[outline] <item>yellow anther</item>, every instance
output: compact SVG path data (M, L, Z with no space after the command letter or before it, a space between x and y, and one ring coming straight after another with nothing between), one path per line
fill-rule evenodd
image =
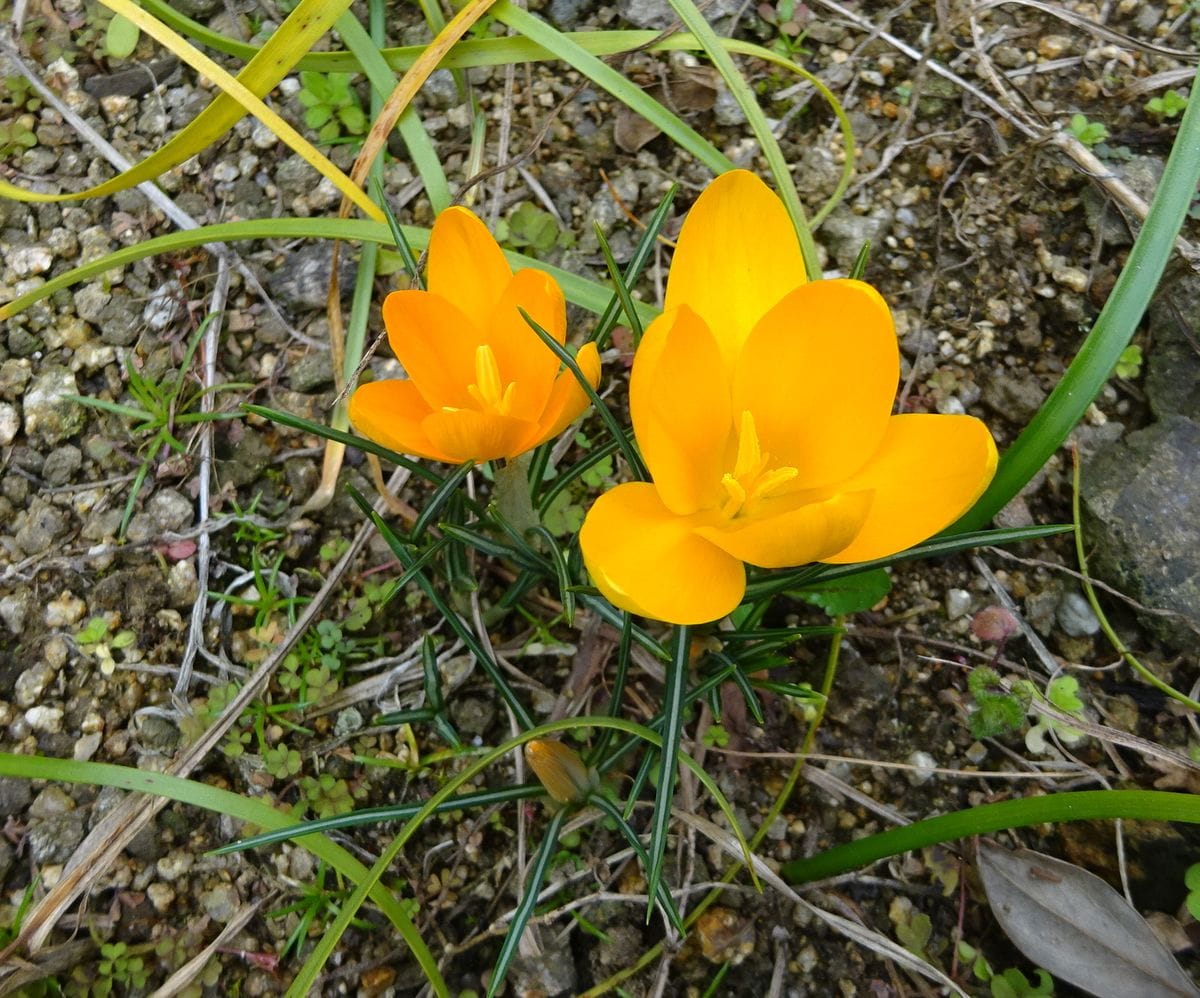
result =
M770 463L770 455L762 452L753 416L750 411L744 410L741 415L734 470L725 474L720 481L728 497L721 508L722 517L730 518L745 513L759 500L766 497L796 477L799 473L795 467L785 466L768 470Z
M477 347L475 355L476 382L468 386L468 392L484 411L506 416L511 407L516 387L515 382L504 385L502 381L497 360L491 347L485 344Z

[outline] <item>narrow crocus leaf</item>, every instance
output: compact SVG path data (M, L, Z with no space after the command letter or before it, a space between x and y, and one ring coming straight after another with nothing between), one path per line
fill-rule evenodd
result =
M678 763L678 754L681 748L685 713L684 700L688 684L691 644L689 627L681 625L675 628L671 662L666 671L666 686L662 708L663 727L658 784L651 830L649 852L650 864L647 871L648 893L652 898L656 895L662 876L671 817Z

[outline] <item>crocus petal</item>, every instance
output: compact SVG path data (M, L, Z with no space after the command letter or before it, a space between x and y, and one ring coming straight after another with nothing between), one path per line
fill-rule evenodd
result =
M781 200L756 176L740 169L723 174L711 183L693 205L684 222L670 268L665 300L665 309L687 303L707 322L718 342L727 367L731 367L747 335L758 320L785 295L806 281L804 262L795 230Z
M727 449L732 428L727 372L721 360L719 345L703 319L686 304L657 318L647 330L635 356L630 385L630 411L638 444L664 504L676 514L684 515L720 504L723 495L720 483L728 461Z
M521 308L560 344L565 343L566 329L565 301L561 290L553 278L537 270L525 269L513 275L489 319L487 338L495 353L502 381L516 383L515 399L510 414L525 419L537 419L545 408L560 362L551 349L544 344L519 312Z
M475 405L466 387L476 381L475 349L484 342L482 330L452 302L430 292L410 290L390 293L383 303L383 317L391 347L409 377L433 410L444 406L469 407Z
M899 352L889 309L877 291L865 283L849 280L826 280L809 283L787 295L751 332L737 361L733 392L734 413L753 412L762 450L771 454L772 465L798 468L797 487L816 488L840 481L857 471L876 450L886 431L899 376Z
M595 584L615 606L638 614L677 624L697 624L715 620L734 610L744 594L745 576L742 563L697 535L694 530L701 516L678 517L663 505L653 485L646 483L622 484L602 495L589 510L579 535L585 564Z
M997 452L990 432L981 421L971 416L908 414L891 417L881 446L865 467L839 489L873 489L875 497L862 530L849 546L821 561L847 563L884 557L903 550L935 534L968 510L989 484L996 468Z
M357 388L350 397L348 407L350 420L358 433L397 452L442 461L453 461L432 443L422 427L423 420L430 415L430 409L412 382L404 379L389 379L365 384Z
M764 568L780 568L797 566L820 560L843 549L861 529L871 506L871 492L859 491L838 494L826 500L796 506L785 499L763 501L753 514L728 520L713 526L697 528L697 533L737 559Z
M473 213L462 207L455 206L442 211L437 217L430 236L426 282L430 292L455 302L478 329L485 329L490 315L511 279L512 272L499 246L486 227Z
M468 460L478 462L516 456L524 450L520 443L531 435L534 424L507 416L462 409L458 410L433 412L424 419L422 427L434 446L446 454L453 463L461 463Z
M563 370L556 378L549 398L539 420L535 437L524 444L524 449L528 449L556 436L581 415L590 403L590 398L570 370ZM594 390L599 384L601 366L599 354L595 343L589 342L579 349L574 360Z

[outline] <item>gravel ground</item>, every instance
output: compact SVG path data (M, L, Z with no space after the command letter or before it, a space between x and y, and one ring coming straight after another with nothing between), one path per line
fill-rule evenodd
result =
M239 384L215 395L221 412L247 400L321 420L335 398L325 313L329 244L264 240L237 244L227 270L204 249L148 258L55 294L5 322L0 339L0 750L158 770L186 758L192 778L310 816L425 797L461 765L431 726L369 728L373 716L420 703L420 637L437 634L452 723L466 742L492 746L509 734L509 717L415 586L385 602L393 556L342 490L324 508L308 505L322 473L319 438L251 417L177 427L178 448L126 418L68 397L196 411L202 382ZM845 273L866 238L874 246L867 275L894 307L904 360L903 408L983 416L1003 449L1039 409L1106 299L1170 149L1178 116L1146 102L1186 88L1200 33L1200 14L1182 1L983 5L926 1L797 4L795 37L784 5L716 2L707 10L722 31L792 52L844 101L859 145L854 184L817 233L826 270ZM759 851L771 865L913 818L1051 786L1197 788L1195 771L1091 736L1069 752L1037 756L1020 732L978 741L968 727L967 665L987 663L1046 682L1046 666L1073 670L1091 721L1187 756L1199 740L1184 713L1121 667L1079 589L1073 544L1063 537L896 570L889 598L853 619L816 758ZM246 833L231 817L168 803L97 869L85 898L55 919L38 963L69 994L148 993L173 976L193 995L281 994L345 888L306 851L287 845L219 858L207 852ZM1101 575L1130 600L1102 595L1116 629L1154 671L1186 691L1197 678L1197 354L1200 284L1178 260L1136 341L1145 358L1114 375L1075 434L1085 463L1085 524ZM599 280L605 271L590 223L599 221L621 262L670 182L682 185L668 235L711 175L562 66L534 65L469 72L489 125L488 164L503 124L511 157L531 148L552 110L558 115L523 165L478 188L475 209L527 252ZM114 175L111 159L23 81L26 68L126 159L143 159L204 107L214 91L145 40L128 60L103 55L106 12L79 0L46 1L25 9L17 60L0 48L0 176L25 188L79 190ZM335 214L339 195L263 127L245 118L209 149L159 178L164 200L135 189L107 198L37 206L0 199L0 301L9 300L70 268L177 228L162 202L198 222ZM936 993L771 889L760 898L739 880L668 957L622 983L626 994L700 995L727 962L717 994L896 995ZM455 993L481 989L514 901L520 855L545 822L545 810L520 804L431 820L392 872ZM645 889L614 832L589 824L567 842L555 878L580 909L542 920L510 977L510 995L575 994L631 966L663 935L638 904L612 899ZM963 851L906 856L804 896L924 953L974 994L988 993L953 954L956 931L1000 968L1030 968L998 929ZM128 806L116 790L0 777L0 926L15 926L23 898L52 892L90 832ZM542 593L491 631L537 720L562 709L559 696L605 697L615 635L583 615L568 629ZM757 826L785 782L804 717L777 699L758 726L727 696L721 728L702 710L688 736L749 830ZM742 61L814 211L835 187L843 155L834 121L809 88L761 61ZM737 105L696 57L637 53L613 64L669 103L740 166L763 168ZM1139 823L1123 830L1133 900L1187 963L1197 928L1182 907L1183 873L1200 851L1187 831ZM422 976L380 915L368 911L337 948L319 994L417 995ZM440 71L417 101L453 185L466 178L472 116L449 73ZM566 29L666 26L664 2L553 0L528 6ZM1080 824L1010 836L1120 882L1112 824ZM1070 456L1061 451L997 519L1006 526L1070 520ZM261 695L215 747L199 735L308 608L314 619ZM727 861L706 839L681 827L669 878L692 889L718 879ZM384 187L404 223L433 221L401 145L393 145ZM271 8L190 0L177 8L239 38ZM179 375L217 294L226 301L219 349ZM1029 630L998 646L978 636L1005 593ZM662 689L654 671L636 663L626 715L644 720ZM818 684L826 647L805 641L792 652L791 676ZM369 864L396 826L348 831L340 841ZM374 494L364 456L349 450L339 483ZM425 40L416 8L403 7L390 27L397 43ZM303 128L298 79L288 79L273 106ZM773 623L819 623L812 608L781 602ZM640 293L658 297L669 255L660 247ZM682 804L715 821L715 805L685 780ZM566 532L587 496L571 494L554 526ZM487 574L478 595L489 606L505 578ZM400 498L419 509L429 492L410 480ZM342 252L342 289L353 287L354 253ZM486 785L516 782L511 766L498 766ZM356 147L340 143L329 155L347 168ZM629 353L614 347L605 370L622 371ZM604 432L588 422L572 454ZM15 961L0 994L21 986Z

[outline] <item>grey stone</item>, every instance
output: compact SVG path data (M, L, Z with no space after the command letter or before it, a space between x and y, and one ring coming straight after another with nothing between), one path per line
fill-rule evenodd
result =
M29 814L31 818L45 818L74 811L76 807L75 801L62 787L51 785L40 792L29 807Z
M333 377L330 354L325 351L308 353L290 367L288 374L290 387L295 391L304 393L311 392L319 388L332 383Z
M324 309L331 271L331 248L327 245L303 247L289 254L280 268L269 279L268 288L273 297L281 302L294 308L311 310ZM353 280L355 266L348 253L342 252L340 256L339 281L342 288L348 288Z
M18 408L10 402L0 402L0 447L6 447L11 445L20 429L21 423L21 417Z
M32 794L29 781L13 777L0 777L0 817L16 816L22 814L29 806L32 799Z
M984 404L995 413L1021 425L1027 424L1040 408L1047 395L1035 376L1028 371L1002 370L990 375L983 387L981 397Z
M0 397L12 401L18 401L32 377L32 366L30 360L23 358L9 358L0 365Z
M949 620L955 620L961 618L969 611L971 604L971 595L966 589L952 588L947 591L945 601L947 616Z
M26 393L23 405L26 435L50 444L58 443L77 433L83 428L86 416L82 406L66 397L78 394L78 385L74 375L68 368L58 365L48 365L33 379Z
M208 890L202 892L199 897L200 903L207 915L215 921L222 922L228 922L238 910L240 901L236 888L230 884L219 883Z
M128 346L134 343L138 337L141 324L139 320L140 316L136 304L131 301L127 295L113 295L110 301L103 306L96 321L102 341L113 346Z
M489 729L496 717L496 707L494 703L473 697L464 697L452 701L450 707L451 717L456 727L462 734L470 736L478 735L483 736Z
M562 30L573 30L579 26L584 17L590 13L596 5L595 0L551 0L548 9L549 18Z
M32 821L28 824L26 841L33 861L39 865L65 862L69 859L85 835L85 816L77 810Z
M68 444L54 450L47 456L42 473L44 479L50 486L61 486L69 483L82 464L82 453L79 448Z
M1161 290L1149 308L1149 322L1153 344L1148 353L1144 386L1151 407L1157 417L1164 418L1176 414L1200 420L1200 360L1195 343L1195 332L1200 326L1200 277L1189 275Z
M25 622L34 603L33 594L29 589L21 589L0 598L0 618L12 634L20 634L25 625Z
M1063 593L1056 609L1056 619L1063 632L1072 637L1086 637L1096 634L1100 629L1100 622L1086 598L1078 591L1071 589Z
M620 17L638 27L660 30L678 23L678 19L667 0L617 0L616 7ZM737 13L743 5L740 0L716 0L702 9L706 18L710 23Z
M1099 576L1147 606L1175 611L1180 619L1146 615L1142 623L1181 650L1194 648L1200 624L1200 423L1175 415L1129 436L1084 467L1081 485L1085 530L1088 541L1096 547L1091 566Z
M1133 235L1120 213L1097 188L1089 187L1084 190L1083 204L1088 225L1093 231L1099 227L1101 239L1110 246L1124 246L1133 244ZM1138 155L1130 158L1119 170L1121 178L1129 188L1147 200L1152 198L1157 188L1165 167L1165 160L1158 157Z
M891 226L893 216L890 208L877 208L872 215L856 215L843 205L831 212L820 229L820 240L826 246L841 268L846 269L852 266L864 243L869 240L873 246L878 247L884 235Z
M142 318L152 331L160 332L171 326L182 313L184 294L181 286L177 280L168 280L156 288L151 294L143 309Z
M174 489L161 489L152 496L147 505L146 510L162 531L181 531L192 523L194 512L192 501Z
M39 554L50 549L53 544L67 532L69 524L66 514L43 500L38 499L32 503L22 525L15 535L18 546L28 555Z

